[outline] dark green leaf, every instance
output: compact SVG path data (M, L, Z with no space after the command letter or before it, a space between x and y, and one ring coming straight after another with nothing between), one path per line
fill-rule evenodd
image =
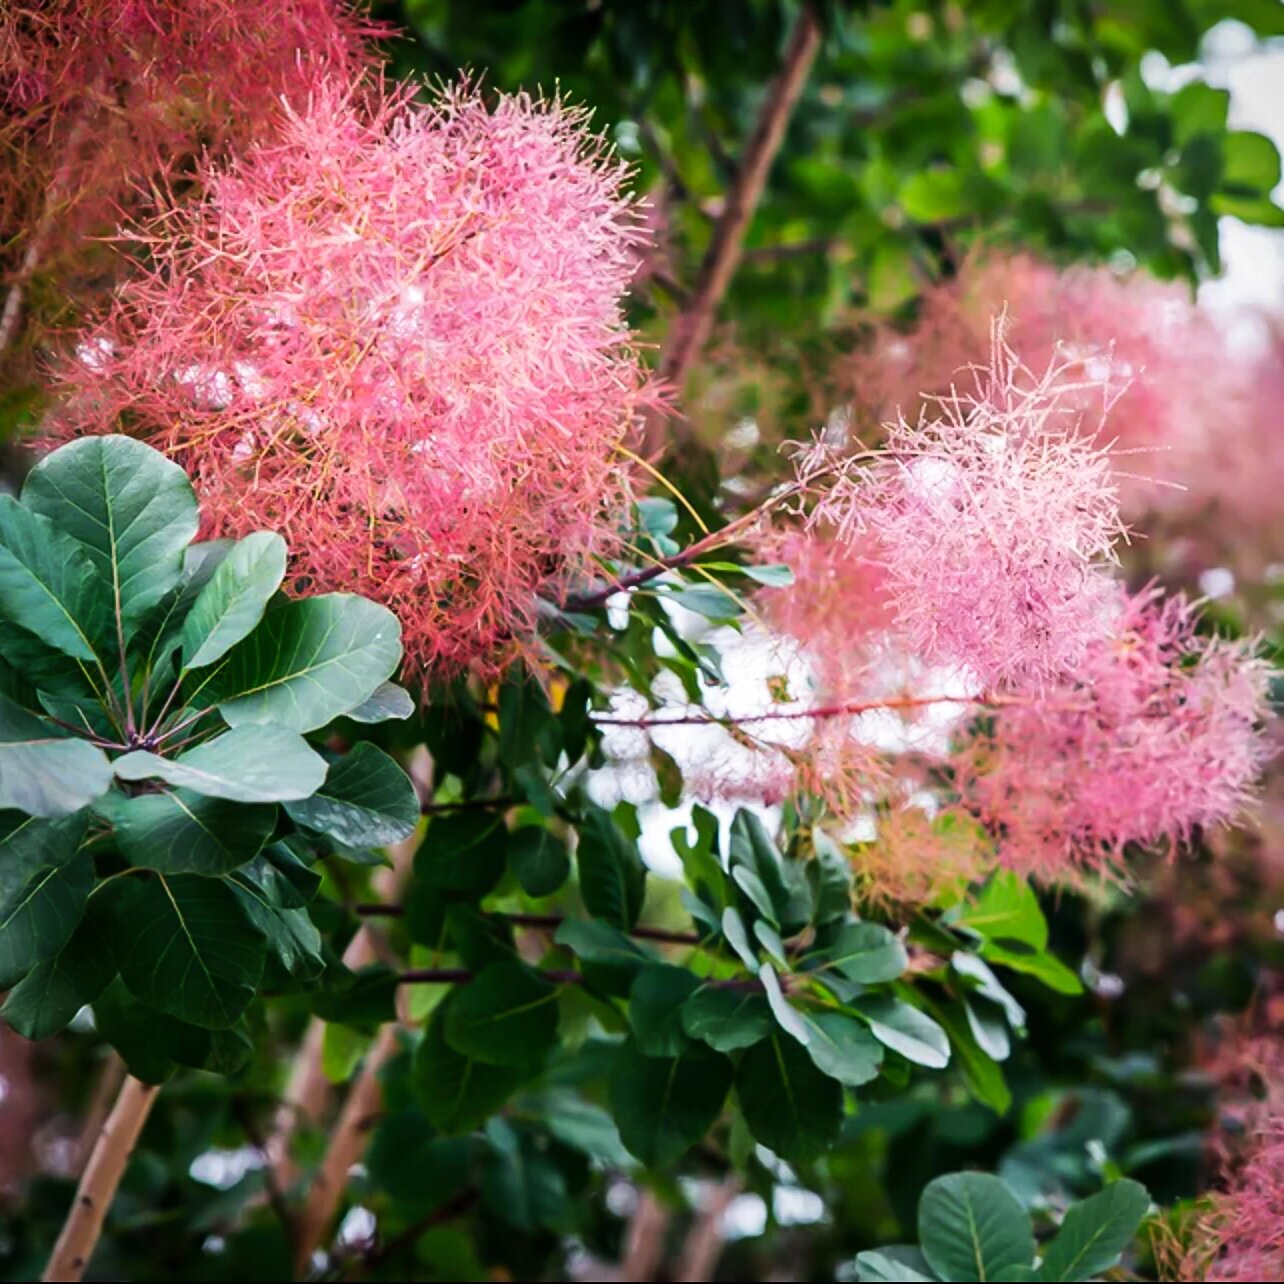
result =
M548 1229L565 1228L571 1210L565 1175L553 1157L525 1129L519 1130L497 1117L485 1130L490 1147L481 1180L482 1194L486 1210L504 1223L526 1232Z
M526 1077L521 1069L490 1064L459 1052L446 1039L446 1021L455 996L451 993L435 1009L414 1059L413 1079L416 1095L429 1121L447 1134L471 1132L499 1110Z
M282 903L294 897L291 885L269 862L258 858L253 864L233 875L229 882L247 916L267 941L268 957L286 976L302 982L314 980L322 974L325 966L320 934L306 910Z
M761 993L706 983L691 995L683 1005L681 1017L683 1028L689 1036L704 1042L717 1051L727 1053L751 1046L766 1037L773 1027L772 1015L765 998Z
M923 1191L918 1210L918 1234L923 1253L935 1272L944 1280L993 1280L1010 1268L1029 1267L1034 1260L1035 1244L1030 1218L1017 1198L996 1176L979 1173L957 1173L935 1179Z
M592 915L625 929L634 926L641 912L645 891L646 870L635 842L626 838L606 812L591 806L580 829L576 855L581 895L586 907Z
M56 955L71 938L84 913L94 879L93 860L87 851L81 851L60 865L38 867L20 888L0 902L0 990L9 989L37 964Z
M9 994L0 1010L0 1015L10 1027L29 1040L39 1040L61 1031L84 1005L93 1003L115 975L116 969L109 942L90 913L84 917L66 944L57 954L37 964Z
M249 920L234 889L222 880L192 875L133 877L113 904L113 938L121 977L132 995L147 1005L199 1027L224 1028L234 1024L251 1000L262 973L266 955L266 938Z
M512 831L508 836L508 862L524 891L533 897L549 896L564 884L570 872L570 861L565 842L545 827L537 825L527 825Z
M661 963L647 964L634 978L629 997L629 1017L635 1043L642 1054L653 1057L675 1057L681 1055L689 1046L682 1024L681 1011L685 1003L699 986L700 982L688 969Z
M908 965L908 956L903 944L892 932L878 924L861 922L846 924L824 951L808 956L808 961L818 960L822 967L834 970L848 979L864 985L872 985L897 979Z
M626 1040L617 1053L611 1075L611 1106L624 1146L647 1166L658 1167L671 1163L707 1134L721 1111L734 1074L730 1060L715 1054L658 1058L644 1056L632 1040Z
M765 1040L749 1048L742 1057L736 1073L736 1092L746 1121L754 1138L785 1160L792 1162L813 1159L825 1151L835 1140L843 1119L843 1096L841 1084L816 1068L807 1050L795 1040L773 1030Z
M557 928L555 942L570 949L580 960L586 980L595 990L611 994L627 994L637 973L654 960L654 956L618 929L598 920L567 919Z
M159 1084L171 1077L181 1066L202 1067L210 1056L213 1048L213 1032L163 1014L137 1001L118 978L109 983L93 1004L95 1024L98 1031L124 1060L130 1073L145 1082Z
M844 1012L825 1010L795 1009L805 1026L809 1037L805 1046L818 1070L845 1085L855 1087L870 1082L878 1076L883 1060L883 1047L858 1019Z
M468 1181L470 1143L463 1139L443 1139L434 1130L417 1107L391 1111L381 1120L371 1140L366 1159L370 1180L375 1187L412 1208L417 1216L436 1208L458 1194Z
M494 1066L528 1066L542 1059L556 1042L558 1025L558 989L532 969L516 961L494 963L456 993L446 1020L446 1037L454 1050Z
M324 782L310 798L285 803L285 811L298 824L324 833L346 845L354 847L386 846L411 836L419 822L420 806L412 781L395 761L379 748L363 741L330 768Z
M521 672L517 672L502 684L499 694L499 749L501 761L514 768L538 761L540 737L553 718L545 692L538 682Z
M414 862L415 881L431 889L480 898L492 889L503 875L506 851L507 831L502 813L461 812L433 818L416 854Z
M61 865L75 855L86 833L89 812L83 811L53 820L35 818L19 811L0 811L0 902L5 902L18 893L30 877L42 866Z
M121 854L130 864L170 874L222 875L253 859L265 845L275 829L278 809L271 805L244 805L181 789L163 791L115 800L112 811L115 839Z

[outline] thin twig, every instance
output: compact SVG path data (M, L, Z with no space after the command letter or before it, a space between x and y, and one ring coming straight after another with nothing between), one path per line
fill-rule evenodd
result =
M628 934L636 938L652 940L665 943L695 946L702 944L703 938L693 933L638 925L628 930ZM566 916L554 914L499 911L486 917L503 919L517 926L557 929L568 920ZM352 911L362 917L402 917L406 910L402 904L358 902L351 906Z

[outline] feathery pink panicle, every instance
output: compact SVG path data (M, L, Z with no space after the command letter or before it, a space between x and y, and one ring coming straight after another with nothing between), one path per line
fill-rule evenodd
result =
M347 0L8 0L0 9L0 239L5 247L0 272L67 269L66 255L79 256L94 248L84 237L111 232L122 207L136 206L144 190L186 177L196 156L261 136L279 114L281 96L300 104L322 75L349 78L374 61L369 38L382 29L360 17Z
M580 112L523 96L499 98L492 110L466 85L419 106L406 91L390 91L371 104L329 84L286 120L279 138L253 147L235 164L203 171L206 201L165 207L139 234L152 266L121 287L110 314L61 371L67 402L57 436L126 428L160 447L193 473L212 534L238 535L260 527L281 530L293 551L292 582L300 590L354 590L377 598L399 613L412 670L495 672L532 641L540 594L556 599L589 573L594 557L613 550L629 484L616 449L640 407L654 400L620 311L639 239L635 206L621 193L625 169L605 155Z
M995 323L990 361L973 371L975 387L936 399L934 416L890 425L885 447L867 467L857 455L815 506L812 520L830 522L847 540L872 539L884 559L889 600L911 648L929 663L966 666L985 689L1053 682L1075 666L1102 631L1113 590L1108 572L1121 528L1108 456L1096 433L1108 404L1108 389L1077 367L1055 362L1037 377L1019 362ZM1085 426L1082 409L1091 397L1099 417Z
M1284 1059L1278 1039L1260 1038L1231 1047L1239 1062L1239 1079L1252 1078L1257 1093L1221 1103L1222 1116L1234 1122L1235 1135L1243 1141L1232 1148L1218 1147L1227 1174L1221 1187L1213 1193L1195 1221L1187 1243L1176 1252L1160 1252L1166 1278L1223 1284L1284 1279Z
M848 377L860 419L876 425L900 415L913 419L934 397L947 394L960 369L987 360L992 316L1007 310L1010 340L1030 366L1040 368L1066 358L1080 361L1117 390L1110 420L1111 456L1128 513L1185 503L1181 490L1154 482L1168 480L1199 488L1201 480L1197 464L1219 437L1227 402L1234 395L1225 341L1211 317L1193 302L1187 289L1135 273L1125 277L1104 268L1075 267L1063 271L1029 254L978 253L970 257L957 276L926 292L913 330L905 334L886 326L876 327L871 343L851 358Z
M1126 843L1155 844L1187 838L1194 828L1232 821L1245 802L1268 751L1259 731L1267 712L1268 669L1244 645L1196 635L1192 609L1182 598L1162 599L1153 591L1130 597L1119 590L1115 627L1090 645L1071 681L1004 705L992 714L993 731L982 735L956 761L960 796L997 836L999 857L1009 867L1051 878L1109 869Z

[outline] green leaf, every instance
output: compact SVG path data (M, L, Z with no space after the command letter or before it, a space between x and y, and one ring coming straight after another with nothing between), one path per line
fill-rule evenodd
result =
M727 941L750 973L756 975L759 969L759 964L756 952L746 930L743 918L736 908L729 906L723 911L721 922L722 931Z
M403 688L391 682L385 682L379 686L371 696L357 707L348 711L344 716L354 721L365 724L375 724L391 720L405 720L413 715L416 707L413 697Z
M269 862L260 858L231 877L227 882L237 896L248 919L266 939L268 952L267 961L280 969L286 976L301 982L313 981L323 973L325 966L320 934L306 910L292 905L296 897L292 884Z
M635 842L626 838L602 808L590 807L580 828L576 856L581 896L590 914L627 930L635 925L640 915L644 898L646 870Z
M82 850L60 865L38 867L20 888L0 902L0 990L9 989L37 964L56 955L70 939L81 920L94 882L93 860L88 852Z
M656 1058L643 1055L631 1038L619 1048L612 1068L610 1084L611 1106L624 1146L644 1164L656 1168L672 1163L708 1133L721 1111L734 1076L730 1060L715 1054Z
M978 933L988 941L1020 943L1039 953L1047 947L1048 928L1036 895L1030 886L1016 874L1008 871L1001 871L993 875L972 904L965 905L957 917L958 923Z
M742 1056L736 1074L736 1092L746 1121L755 1139L787 1161L805 1161L821 1155L835 1140L843 1119L843 1096L841 1084L816 1068L807 1049L795 1040L773 1031L765 1040L749 1048Z
M950 1060L949 1038L939 1024L908 1003L886 996L872 996L860 1000L855 1009L868 1023L875 1038L885 1046L919 1065L935 1069L944 1068Z
M414 860L415 882L427 888L479 898L491 890L503 875L506 851L507 829L501 813L461 812L435 817L429 825Z
M691 1037L707 1044L717 1051L726 1053L749 1047L765 1038L774 1026L771 1011L763 994L706 983L693 993L682 1006L681 1020L684 1031Z
M0 616L18 625L67 656L82 660L97 661L94 641L108 636L111 628L108 603L87 552L75 539L58 529L52 521L22 508L11 495L0 496Z
M805 873L811 889L814 906L812 920L818 926L822 926L844 917L851 910L852 887L852 875L850 862L840 847L822 830L816 828L812 830L814 858L805 865Z
M499 691L499 752L501 761L514 769L538 761L540 736L554 720L545 692L538 682L524 674L517 672L505 680Z
M111 810L116 842L122 856L132 865L170 874L222 875L253 859L269 840L276 826L277 808L271 805L244 805L182 789L163 791L115 800Z
M286 812L298 824L324 833L344 844L354 847L386 846L409 837L418 825L420 814L419 799L409 778L397 763L379 748L363 741L330 768L323 785L309 798L284 803Z
M939 168L919 171L910 175L901 186L897 199L908 218L919 223L935 223L958 217L968 211L969 203L964 176L955 169Z
M337 1022L368 1030L386 1022L397 1020L396 997L398 985L397 974L384 965L374 964L352 971L342 966L329 967L324 975L322 987L313 997L313 1010L325 1022Z
M982 947L983 956L987 961L1033 977L1050 989L1065 995L1080 995L1083 991L1083 984L1077 975L1052 955L1044 953L1024 953L987 942Z
M463 1139L442 1139L418 1109L412 1106L385 1114L374 1133L366 1153L369 1178L374 1187L408 1206L417 1217L438 1207L457 1194L468 1183L471 1143Z
M82 1007L95 1001L116 972L109 942L92 914L87 914L57 954L40 962L9 993L0 1011L0 1018L25 1038L36 1041L61 1031Z
M558 1026L558 988L527 966L515 961L493 963L457 992L448 1015L445 1030L450 1047L461 1053L491 1065L528 1066L542 1059L556 1043Z
M763 585L771 587L790 587L794 582L795 577L792 568L785 564L768 564L766 565L748 565L738 568L748 577Z
M933 1017L947 1033L952 1052L962 1069L969 1089L977 1100L1000 1116L1006 1115L1012 1104L1012 1096L1001 1067L978 1042L966 1016L957 1004L929 1003L929 1008Z
M36 817L47 818L71 815L102 795L110 787L112 768L102 751L85 741L70 738L50 724L32 715L0 694L0 808L12 808Z
M685 1003L699 986L699 980L686 968L655 962L644 967L634 979L629 995L629 1017L635 1043L642 1054L654 1057L677 1057L689 1047L682 1023L681 1012Z
M526 1233L544 1230L569 1230L571 1207L566 1174L542 1141L525 1128L517 1129L503 1119L495 1118L486 1127L486 1138L490 1145L481 1179L482 1196L486 1210L504 1223Z
M176 787L190 789L205 796L246 803L306 800L326 781L327 765L299 734L281 727L242 726L231 730L170 760L145 750L124 754L113 763L117 778L128 781L159 778Z
M222 880L191 875L130 877L112 907L114 945L121 976L130 993L143 1003L192 1024L212 1030L233 1025L252 999L265 964L267 940L250 921L234 889Z
M63 864L74 856L86 832L89 812L83 811L52 820L35 818L23 812L7 810L0 813L0 902L6 901L19 892L31 875L42 866Z
M213 1032L163 1014L133 998L117 977L109 983L93 1004L95 1024L98 1031L124 1060L130 1073L145 1082L159 1084L171 1077L182 1065L201 1069L210 1057L213 1049Z
M1227 134L1221 142L1224 160L1221 183L1222 187L1240 193L1267 195L1279 184L1281 177L1281 164L1280 155L1273 142L1263 134L1247 131L1234 131Z
M1046 1281L1073 1281L1094 1278L1115 1266L1133 1238L1150 1205L1150 1197L1144 1186L1124 1178L1113 1183L1100 1192L1070 1206L1055 1237L1045 1247L1037 1278Z
M768 963L764 963L760 969L759 975L774 1019L778 1026L805 1047L810 1042L810 1032L801 1017L786 1000L780 981L773 967Z
M570 873L570 861L565 842L546 827L538 825L525 825L514 830L507 836L507 861L527 895L538 898L550 895L564 884Z
M1027 1015L1022 1007L1000 982L988 965L981 958L964 951L955 951L951 956L951 967L960 975L973 982L975 991L986 999L1002 1008L1010 1024L1016 1029L1024 1029Z
M414 1057L412 1079L417 1099L430 1122L447 1134L471 1132L499 1110L526 1077L521 1068L489 1064L460 1052L451 1046L446 1037L446 1025L455 994L449 994L434 1010L424 1037Z
M607 1111L574 1093L559 1091L539 1094L538 1111L550 1134L561 1143L611 1167L623 1167L629 1164L630 1156L623 1146L615 1122Z
M871 985L898 979L908 965L908 956L903 944L892 932L878 924L859 922L845 925L827 948L819 953L808 956L808 962L819 961L821 967L834 970L846 978L860 984Z
M364 704L391 676L401 657L400 627L393 613L372 601L349 594L331 594L277 603L269 607L258 627L228 653L186 697L192 706L217 705L230 726L271 723L303 732L314 730Z
M993 1281L1006 1269L1031 1266L1035 1253L1035 1243L1030 1218L1015 1195L995 1176L977 1173L958 1173L937 1178L924 1189L918 1209L918 1232L923 1255L943 1281Z
M87 437L59 448L36 465L23 484L23 506L50 519L84 546L109 593L112 608L126 637L132 624L180 579L184 549L195 537L200 519L193 490L184 470L144 444L122 436Z
M896 1245L873 1251L861 1252L855 1259L858 1280L868 1284L916 1284L921 1281L935 1281L938 1277L932 1273L926 1259L917 1247Z
M586 983L595 991L608 994L627 994L635 977L645 966L654 961L654 956L621 931L599 920L566 919L560 924L555 935L556 943L571 950L580 961Z
M201 668L213 663L254 630L284 578L287 556L286 543L278 534L259 531L240 539L227 553L195 599L182 626L181 639L182 662L185 669Z
M809 1036L805 1046L817 1069L844 1085L855 1087L868 1083L878 1076L883 1060L883 1047L856 1017L843 1012L827 1010L795 1009L806 1028Z

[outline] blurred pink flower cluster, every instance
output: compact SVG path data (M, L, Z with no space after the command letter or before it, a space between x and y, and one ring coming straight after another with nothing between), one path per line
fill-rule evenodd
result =
M378 29L342 0L10 0L0 11L0 242L5 246L0 271L20 280L57 267L62 285L94 245L88 236L110 233L123 209L134 208L152 187L180 184L190 177L193 158L263 135L285 99L300 105L321 76L351 77L373 62L368 38Z
M164 450L193 473L213 535L279 529L290 543L295 586L370 593L399 613L413 670L493 672L532 640L541 595L557 598L615 547L628 481L617 447L651 392L620 310L641 235L634 206L622 192L623 168L604 153L577 110L523 96L501 97L490 108L466 85L420 105L405 90L357 96L334 81L287 114L277 138L255 144L229 165L204 167L200 202L167 202L136 236L147 264L119 290L109 313L60 372L67 403L55 435L109 431L119 423Z

